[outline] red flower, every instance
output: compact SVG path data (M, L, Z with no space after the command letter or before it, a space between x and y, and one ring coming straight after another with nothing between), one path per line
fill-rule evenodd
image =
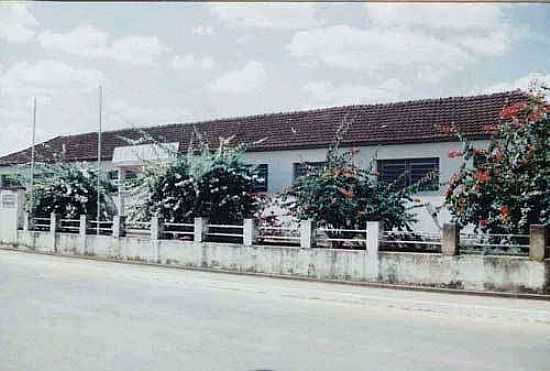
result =
M507 220L509 218L510 214L510 210L507 206L503 206L499 208L500 215L502 219Z
M482 227L486 227L488 225L488 221L485 219L480 219L479 221L479 225Z
M480 170L477 171L474 176L477 181L481 183L487 183L491 178L488 172L488 171L480 169Z
M451 158L459 157L463 155L463 152L459 150L455 149L450 149L448 152L448 157Z
M510 119L515 117L528 106L527 102L518 102L516 103L506 107L501 111L500 116L503 119Z

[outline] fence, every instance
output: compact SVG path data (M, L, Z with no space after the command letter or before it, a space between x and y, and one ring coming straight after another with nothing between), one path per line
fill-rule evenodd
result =
M513 255L524 256L529 254L530 236L525 234L484 234L462 233L460 235L460 248L462 253L496 255Z
M445 255L472 254L529 256L535 260L545 259L548 255L549 235L548 226L532 225L530 235L498 234L480 234L462 233L455 225L445 224L441 234L417 232L385 231L381 222L367 222L366 229L317 228L314 222L308 220L302 221L298 226L280 227L264 225L257 226L253 219L245 219L243 224L212 224L205 218L195 218L193 223L164 222L157 217L147 221L126 223L125 218L116 216L111 220L100 221L94 220L87 221L84 215L77 219L62 218L52 213L51 218L25 217L24 229L40 231L87 234L99 234L113 237L146 238L153 240L160 240L164 239L200 242L225 242L242 243L245 247L257 244L275 243L304 248L323 247L350 249L365 249L370 253L386 251L441 253Z

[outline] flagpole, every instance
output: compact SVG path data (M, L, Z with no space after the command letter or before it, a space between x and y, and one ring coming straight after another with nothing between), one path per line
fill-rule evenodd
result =
M36 98L35 96L33 99L33 115L32 138L31 153L30 186L30 217L33 218L33 205L34 201L33 196L34 181L35 163L35 150L36 128L36 113L37 109Z
M98 236L100 233L100 207L101 203L100 199L101 191L101 158L102 126L102 87L100 84L99 89L99 117L98 140L98 149L97 172L97 207L96 230Z

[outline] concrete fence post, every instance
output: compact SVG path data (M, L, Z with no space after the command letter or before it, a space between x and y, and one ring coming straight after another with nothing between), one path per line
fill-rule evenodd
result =
M300 248L310 248L315 247L316 243L315 239L316 235L316 223L311 220L302 220L300 223Z
M530 235L529 252L529 256L531 260L542 261L549 257L550 239L550 226L546 225L530 225Z
M51 242L50 251L55 253L56 249L56 233L60 226L61 215L57 215L56 213L52 212L50 215L50 228Z
M194 241L197 242L204 242L206 239L206 235L208 231L208 218L204 218L198 217L199 218L194 218Z
M381 240L383 239L384 225L383 221L367 221L366 231L367 237L367 254L373 256L377 256L379 249Z
M164 228L164 222L162 218L156 217L152 217L151 220L151 230L150 228L151 236L151 240L158 240L162 238L162 236Z
M244 219L243 226L243 244L245 247L249 247L253 245L255 243L256 235L256 227L255 223L253 219Z
M116 239L118 239L125 236L125 217L123 216L118 215L113 217L112 233L112 237Z
M80 253L85 254L86 252L86 242L87 222L87 217L85 214L81 214L79 220L79 243Z
M441 245L441 251L443 255L451 256L458 255L460 251L460 228L455 224L445 223L442 230Z
M32 223L31 216L28 212L24 212L23 226L23 230L26 231L27 231L31 230L32 226L31 228Z
M50 232L55 234L58 226L58 217L53 211L50 215Z

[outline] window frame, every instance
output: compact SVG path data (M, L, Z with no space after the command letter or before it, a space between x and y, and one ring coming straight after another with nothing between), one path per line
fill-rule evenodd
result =
M294 162L293 165L293 184L300 177L306 175L305 171L307 166L313 167L315 169L319 169L327 165L329 161L305 161L303 162ZM300 166L304 166L303 168L304 170L302 174L298 175L298 170Z
M401 176L404 181L398 182L397 186L401 189L415 184L426 176L430 172L434 172L434 177L432 181L419 187L419 192L428 192L439 191L440 187L440 157L415 157L413 158L379 159L376 164L377 165L378 179L387 184L395 183ZM394 175L391 180L384 179L387 172L386 167L392 166L405 168L396 176ZM412 171L414 166L420 166L422 165L435 167L435 172L433 169L426 172L420 176L415 176Z
M261 166L261 168L265 168L265 176L258 173L258 176L264 178L264 181L260 183L260 182L255 181L254 180L252 189L254 193L267 193L269 188L269 164L265 163L260 163L262 164L247 164L246 167L250 169L248 170L252 170L257 171Z

